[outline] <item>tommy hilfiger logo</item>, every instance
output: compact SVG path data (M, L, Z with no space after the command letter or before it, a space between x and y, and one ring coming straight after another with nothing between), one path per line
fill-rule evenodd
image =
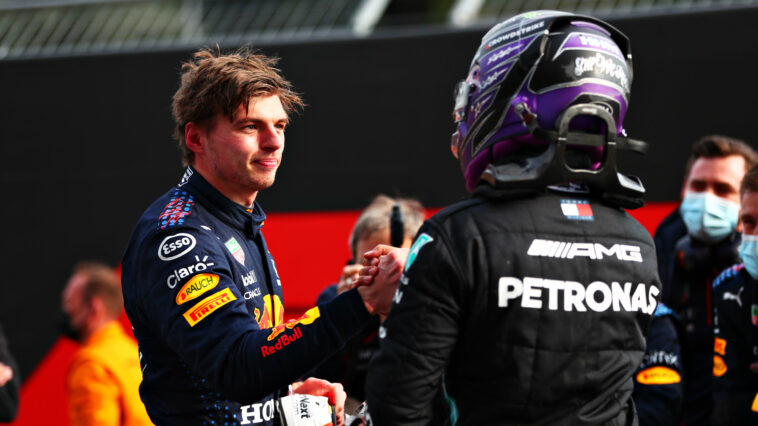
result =
M576 220L593 221L594 217L592 209L588 201L584 200L562 199L561 201L561 209L565 217L569 219Z

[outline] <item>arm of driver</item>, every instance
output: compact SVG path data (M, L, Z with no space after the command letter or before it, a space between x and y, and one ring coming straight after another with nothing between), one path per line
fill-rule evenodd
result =
M440 396L442 385L442 376L458 337L459 322L462 315L461 304L465 297L463 274L439 236L434 235L434 242L424 246L407 270L388 315L379 332L381 342L379 352L372 358L367 375L367 396L368 408L377 424L428 424L434 416L431 402Z

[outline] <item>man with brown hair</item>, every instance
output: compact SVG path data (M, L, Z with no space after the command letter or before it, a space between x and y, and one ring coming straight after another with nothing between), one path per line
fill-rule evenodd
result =
M117 320L123 309L123 302L120 282L113 270L102 264L89 262L77 265L63 292L62 305L65 320L62 325L64 334L81 343L69 368L66 383L68 395L71 425L151 425L138 393L138 387L141 378L137 345L126 334Z
M126 311L140 346L143 381L139 389L151 419L158 424L196 425L209 424L276 424L278 415L275 408L282 389L338 350L369 323L372 312L388 307L392 294L379 286L347 291L327 304L312 308L297 320L283 321L282 284L261 230L266 216L256 200L259 191L272 186L281 158L290 113L304 104L274 66L275 60L244 49L228 55L201 49L184 65L181 86L175 94L173 107L176 132L187 168L182 180L148 208L136 226L126 250L122 265ZM337 408L338 424L342 421L342 406L345 396L341 386L310 378L293 392L326 395Z
M686 342L682 350L691 361L691 369L685 370L682 416L685 425L708 424L712 405L711 384L713 333L712 308L712 281L721 271L738 260L737 250L740 243L740 234L737 230L740 197L739 190L744 173L758 162L758 155L746 142L723 136L714 135L704 137L694 144L688 161L682 191L682 202L677 210L667 217L656 230L655 239L659 273L663 288L661 301L679 315L684 325Z

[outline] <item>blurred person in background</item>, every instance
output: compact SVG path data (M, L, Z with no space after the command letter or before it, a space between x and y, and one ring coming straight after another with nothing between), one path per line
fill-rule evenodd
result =
M64 317L61 325L63 334L81 343L68 370L66 381L71 425L151 425L138 391L141 376L138 351L135 341L125 333L118 319L123 311L123 302L120 280L114 271L105 265L93 262L84 262L77 265L63 291L62 306Z
M734 265L722 272L713 282L714 324L713 366L713 384L714 406L710 424L715 426L728 425L758 425L758 166L752 168L745 174L740 188L742 237L739 252L742 262Z
M712 405L713 331L712 315L714 304L712 289L713 280L721 271L737 262L741 234L737 231L740 203L739 188L745 172L758 162L758 154L745 142L725 136L712 135L703 137L693 145L687 162L680 206L661 222L654 235L658 262L658 269L663 288L661 301L679 316L684 326L685 336L682 352L690 361L684 375L684 396L682 408L682 419L685 425L709 425Z
M444 209L425 222L408 252L381 245L364 255L366 265L358 279L358 285L400 280L393 304L379 330L380 349L370 364L367 379L367 406L375 425L426 424L438 414L433 402L443 388L451 423L460 425L573 424L636 424L632 375L643 359L646 333L656 307L660 289L653 242L648 232L624 210L643 206L644 187L638 179L618 173L616 158L621 151L645 152L646 144L626 138L622 125L629 101L632 73L629 39L611 25L595 18L554 11L522 13L493 27L484 37L470 65L467 78L458 85L453 116L457 127L452 139L452 150L459 162L472 198Z
M394 206L400 207L400 216L396 216L400 226L396 228L402 231L399 237L400 247L409 248L413 238L425 219L425 212L421 203L416 200L403 198L392 198L385 195L377 195L361 213L350 235L349 244L352 257L343 270L338 282L327 287L318 297L316 305L321 305L333 299L339 294L349 289L358 276L361 265L362 254L380 244L391 245L391 222ZM314 369L311 375L342 384L347 394L346 411L351 414L365 398L365 378L368 362L379 346L376 334L379 325L377 320L346 345L344 349Z
M11 354L9 349L7 340L1 326L0 327L0 422L10 422L16 417L19 401L20 378L18 372L18 367L15 360Z

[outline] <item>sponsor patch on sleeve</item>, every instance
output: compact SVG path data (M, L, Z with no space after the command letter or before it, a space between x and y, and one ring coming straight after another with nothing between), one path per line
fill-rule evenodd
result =
M176 297L176 302L178 306L188 301L196 298L210 290L216 287L219 281L219 276L215 274L208 274L202 273L194 276L182 287Z
M723 356L725 356L726 340L721 338L716 337L714 343L714 352L715 352Z
M205 298L183 314L188 323L192 327L217 310L230 302L237 299L228 287Z
M721 356L714 355L713 360L713 375L717 377L723 376L727 371L727 367Z
M681 378L678 372L668 367L657 366L651 367L641 371L637 374L636 379L638 383L649 385L670 384L681 382Z

